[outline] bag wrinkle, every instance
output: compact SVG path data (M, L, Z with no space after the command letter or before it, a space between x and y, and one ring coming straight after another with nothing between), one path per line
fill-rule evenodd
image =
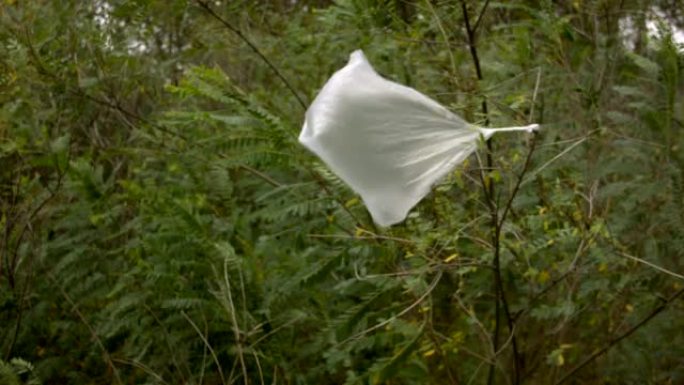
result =
M359 195L376 223L381 226L389 226L403 221L414 206L430 192L431 187L476 150L478 141L489 138L497 131L531 131L537 129L537 125L496 129L483 128L469 123L429 97L411 88L383 78L372 67L360 49L353 52L347 65L335 73L322 88L306 113L299 141L322 160L326 165Z

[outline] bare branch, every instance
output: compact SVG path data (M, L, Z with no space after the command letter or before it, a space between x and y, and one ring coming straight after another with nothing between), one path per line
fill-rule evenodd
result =
M284 84L293 95L304 110L307 110L307 105L295 90L294 88L274 64L260 51L256 45L249 40L242 32L220 16L212 9L206 1L196 0L197 4L202 8L210 15L235 34L249 46L267 65Z
M649 314L636 324L625 332L609 341L605 346L592 354L571 370L554 384L559 385L570 379L581 370L623 340L631 335L646 324L660 313L667 309L668 306L684 293L684 288L682 288L652 310Z

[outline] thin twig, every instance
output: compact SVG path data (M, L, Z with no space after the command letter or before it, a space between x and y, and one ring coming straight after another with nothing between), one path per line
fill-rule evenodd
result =
M142 370L153 377L158 381L164 384L169 384L160 375L155 372L150 368L144 364L135 360L119 359L113 357L113 361L123 364L132 366L138 368Z
M114 364L112 358L94 329L79 310L78 307L71 298L60 283L56 280L52 273L48 271L47 275L49 279L58 289L64 298L71 307L71 309L90 332L91 336L103 353L106 362L112 371L117 383L123 385L123 383L120 377L118 370Z
M221 384L226 384L226 383L222 368L214 350L209 343L205 336L194 322L185 312L181 310L181 314L190 324L197 333L202 340L205 346L209 351L217 367L218 372L221 379Z
M344 344L352 340L357 339L368 333L381 328L406 314L420 304L429 296L436 286L440 280L442 276L442 270L438 270L437 274L430 285L425 292L415 301L396 315L391 317L390 318L364 330L354 335L339 343L338 345Z
M457 304L466 315L472 319L472 320L479 329L481 333L479 334L483 343L482 345L489 345L490 349L492 347L491 356L495 358L495 351L493 348L493 341L492 337L488 332L486 328L471 309L468 309L463 302L458 292L452 296L456 301ZM494 366L495 362L489 362L489 358L484 359L490 364ZM490 344L486 344L487 341Z
M139 122L147 125L158 130L187 142L189 139L183 134L171 130L163 126L153 122L133 112L126 109L119 104L121 103L113 103L110 101L97 98L87 93L80 88L70 89L69 91L72 95L80 97L118 112L124 117L131 118Z
M520 376L520 362L516 339L514 333L515 329L503 288L503 280L501 275L500 256L500 241L502 221L499 220L498 207L495 197L494 179L485 177L482 171L480 175L483 183L483 188L490 208L492 227L492 242L494 249L495 320L493 343L493 350L497 352L500 329L500 310L502 306L511 338L513 350L514 372L514 384L518 385ZM462 11L470 50L478 81L483 81L483 76L476 45L476 30L487 8L489 1L486 2L477 20L475 25L471 26L469 15L465 1L461 0ZM487 151L487 168L493 169L493 144L491 138L486 141ZM485 126L489 125L489 119L487 99L483 97L481 105ZM490 385L494 383L495 365L490 365L487 382Z
M355 240L386 240L404 244L415 244L414 241L402 238L389 236L379 235L359 227L358 231L364 233L371 234L367 236L361 235L329 234L318 234L314 233L310 234L307 234L308 237L313 238L319 238L323 239L328 238L336 239Z
M631 255L623 252L618 251L617 254L624 257L646 265L666 274L684 281L684 275L680 274L674 272L657 265L645 260Z
M128 110L122 107L115 94L110 97L116 101L115 103L105 99L104 100L93 96L84 91L81 87L77 86L72 89L70 89L68 84L60 84L66 87L68 93L106 107L119 112L122 116L131 118L166 133L188 142L188 138L181 134L168 129L167 128L150 121L136 113ZM30 55L37 69L38 73L51 79L56 81L61 80L59 76L49 70L44 66L40 57L33 46L29 33L25 30L25 42L28 46ZM20 37L16 32L14 36Z
M442 36L448 52L450 61L452 76L452 80L457 74L457 69L456 62L454 56L453 51L450 46L448 36L439 17L431 3L430 0L426 0L425 2L433 15Z
M155 312L145 303L143 303L144 308L150 313L154 319L159 326L164 336L165 341L168 349L171 355L171 358L175 367L180 375L182 383L188 383L182 369L176 357L176 352L171 343L171 338L166 327L157 316ZM192 376L191 372L186 362L185 368L187 372L188 376Z
M532 156L535 151L537 143L537 135L536 131L533 131L532 143L529 150L524 163L523 168L518 177L514 188L507 203L504 207L501 217L499 226L503 226L506 217L511 208L513 201L517 194L522 183L523 179L529 168ZM533 118L534 108L541 80L541 67L538 72L533 93L532 102L528 119L528 123L531 123Z
M12 260L9 259L9 245L7 240L3 241L3 248L7 261L7 268L8 282L13 291L13 295L16 296L15 291L15 280L16 266L18 262L19 248L26 231L31 228L31 224L33 220L42 210L47 204L51 200L57 195L62 185L63 178L68 170L60 170L59 163L55 158L55 166L57 170L57 182L54 189L47 187L49 194L28 216L25 223L15 241L15 246L12 255ZM11 359L12 352L17 341L22 321L24 306L31 276L29 275L26 279L20 298L15 326L5 358L7 360ZM4 236L8 237L9 232L14 225L7 223ZM71 152L67 151L67 160L70 159ZM0 278L2 275L2 263L0 263Z
M486 0L475 23L472 28L473 33L476 33L481 23L486 12L488 6L490 2L490 0Z
M196 0L196 3L210 15L235 34L251 48L253 52L257 54L267 65L274 73L285 85L299 103L303 110L307 110L307 105L295 90L294 88L275 65L264 55L258 47L254 44L239 30L215 12L206 1Z
M502 227L507 216L512 206L513 201L517 194L522 183L523 179L529 168L531 161L532 156L535 151L537 142L537 136L536 132L531 135L533 135L532 142L528 152L524 163L523 168L517 178L516 183L512 192L501 214L501 217L499 223L499 227Z
M585 141L596 131L592 131L582 138L578 140L573 144L567 148L562 151L530 174L520 185L524 185L531 181L534 177L542 171L551 164Z
M196 3L210 15L235 34L250 47L255 54L261 58L274 73L285 85L296 99L305 112L307 109L307 105L287 79L275 65L262 53L260 49L239 30L215 12L207 2L202 0L196 0ZM330 190L321 176L309 168L306 168L326 194L333 198L356 223L359 228L361 223L358 219Z
M306 317L300 316L292 319L281 325L277 327L260 337L249 345L248 348L253 351L258 344L279 331L296 323L300 321Z
M644 318L624 333L612 339L602 348L592 354L571 370L555 383L555 385L559 385L565 382L574 376L578 372L596 359L601 356L624 339L628 337L639 329L660 313L668 308L668 306L684 293L684 288L682 288L656 307Z
M258 177L262 179L271 185L275 187L281 187L284 185L283 184L277 181L266 174L260 171L245 164L240 164L239 167Z
M256 351L252 351L253 356L254 356L257 367L258 372L261 384L261 385L265 385L265 383L261 365L257 354Z
M247 384L248 380L246 365L244 359L243 349L241 341L240 332L237 321L236 315L236 311L232 297L232 293L228 273L228 257L224 261L224 282L226 286L226 289L230 315L233 326L234 337L237 348L238 356L244 378L244 383Z
M538 96L539 89L541 82L541 77L542 71L541 67L538 67L537 75L535 83L535 87L533 91L532 101L528 118L528 124L532 123L534 118L534 114L537 96Z

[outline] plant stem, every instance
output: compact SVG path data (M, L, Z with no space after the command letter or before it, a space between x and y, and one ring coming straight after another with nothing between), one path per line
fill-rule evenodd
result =
M105 346L94 328L87 320L78 307L78 306L68 294L64 288L49 271L47 275L52 284L57 287L57 288L63 297L70 306L72 311L89 331L93 340L102 352L106 363L113 373L115 381L118 384L123 385L123 382L109 352Z
M606 345L589 356L555 383L555 385L560 385L568 380L583 368L605 353L611 348L635 332L664 310L679 297L684 293L684 288L682 288L656 307L644 318L635 325L622 334L610 340Z
M299 95L287 79L279 70L261 51L258 47L254 44L238 29L224 19L213 10L206 1L196 0L197 4L202 8L210 15L222 24L228 29L234 33L249 46L252 51L257 54L283 83L292 94L304 110L307 110L307 105Z
M495 196L495 184L493 179L481 177L484 182L483 186L491 215L492 231L492 243L494 250L494 261L495 323L493 337L493 352L497 351L499 347L499 342L501 315L501 308L503 308L509 332L511 336L513 351L514 375L514 385L519 385L520 373L519 356L516 338L514 332L514 323L510 313L503 287L500 258L501 254L501 245L500 240L502 226L511 203L522 179L520 178L503 214L499 221L498 206ZM465 1L461 0L461 4L468 41L469 50L473 61L478 81L483 81L483 76L476 44L476 30L479 26L488 5L489 1L486 2L474 26L471 26L469 15ZM493 143L491 138L486 141L487 151L486 161L488 170L492 170L494 165L493 158ZM481 104L482 113L484 117L484 126L490 126L487 99L483 98ZM487 382L488 385L494 384L496 363L492 362L489 367ZM526 166L529 161L529 157Z
M260 49L239 30L215 12L207 2L202 0L196 0L196 3L211 16L236 35L249 46L252 50L272 71L283 83L290 92L295 98L305 112L307 109L307 105L287 79L275 65L264 55ZM309 168L307 170L323 190L328 195L338 203L342 208L354 221L357 227L361 227L361 221L334 195L320 175L313 170ZM377 232L374 223L371 222L370 226ZM346 229L341 229L348 233L352 235L352 232ZM241 165L240 166L253 173L254 169L250 170ZM268 183L273 184L273 179ZM264 174L259 176L263 178Z

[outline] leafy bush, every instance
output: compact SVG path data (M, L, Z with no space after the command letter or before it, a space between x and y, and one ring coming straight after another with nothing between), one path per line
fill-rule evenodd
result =
M142 0L138 1L6 2L0 10L0 224L0 325L0 383L222 383L373 384L512 383L679 383L684 378L682 320L684 225L683 51L664 24L660 37L648 37L644 15L655 14L680 24L682 14L664 12L665 1L497 2L416 2L385 0L222 2ZM362 48L382 75L424 91L469 120L496 126L533 121L544 124L540 135L497 137L439 184L402 225L377 229L357 196L296 141L306 103L355 48ZM635 20L637 40L632 48L618 26L627 18Z

